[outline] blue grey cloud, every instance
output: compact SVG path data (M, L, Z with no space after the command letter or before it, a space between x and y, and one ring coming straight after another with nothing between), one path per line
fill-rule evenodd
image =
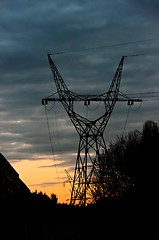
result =
M10 160L21 160L25 159L36 160L37 154L50 156L51 152L44 107L41 104L41 99L57 91L51 73L47 58L47 53L63 52L63 54L51 55L68 87L75 92L97 94L106 92L122 55L140 54L139 56L126 58L120 90L127 94L158 91L158 79L159 75L158 66L158 26L157 22L158 14L158 1L111 1L100 0L96 1L50 0L45 1L39 0L30 1L26 0L22 1L18 0L11 1L7 0L0 3L0 67L1 79L0 110L1 114L0 125L0 137L1 152ZM66 160L65 165L74 166L76 156L71 153L76 153L78 145L78 136L66 113L59 102L48 114L54 150L57 155L61 152ZM126 130L137 128L141 129L143 124L147 120L158 120L157 109L157 101L144 101L139 110L130 114ZM127 113L127 105L117 103L105 133L107 142L114 140L117 134L122 134ZM95 106L92 105L89 114L95 114L92 110ZM86 114L86 109L81 109L82 114ZM144 39L154 39L148 41Z

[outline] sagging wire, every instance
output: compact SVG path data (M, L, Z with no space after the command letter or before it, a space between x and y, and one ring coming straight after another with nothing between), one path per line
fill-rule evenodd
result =
M99 101L99 102L95 108L90 108L88 104L87 107L90 112L91 111L96 111L99 107L101 103L101 101Z
M128 120L130 112L131 106L132 105L129 105L126 118L123 130L123 136L125 133L126 127Z
M46 106L47 105L43 105L45 106L45 113L47 124L48 131L49 135L49 137L51 148L52 156L54 163L55 168L58 181L58 183L60 186L63 192L63 190L64 184L61 182L59 176L56 163L54 151L52 138L51 133L50 127L49 120L48 116L47 111L51 111L54 108L55 112L56 125L56 129L58 129L57 118L56 114L56 110L54 107L55 107L55 101L52 107L48 109ZM60 150L61 157L62 159L62 154L60 140L59 142ZM52 96L56 94L57 92L51 95L49 96ZM58 134L58 139L60 139L59 136L59 131Z
M55 106L55 102L53 102L53 106L52 104L51 108L47 108L46 105L45 103L45 108L47 111L51 111Z
M135 109L131 108L131 111L138 111L140 108L142 104L142 102L140 102L139 106Z
M59 184L61 185L61 184L58 173L57 168L55 157L53 145L53 141L52 140L50 127L49 122L47 111L46 105L44 105L45 107L45 113L47 125L49 135L49 139L50 143L52 156L54 163L55 168L58 181Z
M129 106L128 109L126 119L124 125L123 132L123 136L125 133L126 127L128 120L130 112L131 109L131 111L135 111L139 110L140 106L141 108L142 102L140 102L139 106L135 109L132 108L132 105L127 105Z

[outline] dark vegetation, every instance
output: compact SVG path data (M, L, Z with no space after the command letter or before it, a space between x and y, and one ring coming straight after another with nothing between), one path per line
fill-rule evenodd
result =
M132 236L136 237L136 234L143 234L142 237L148 233L152 235L157 227L158 209L158 167L159 133L159 127L157 123L153 121L147 121L143 126L142 132L135 130L121 136L118 136L115 143L110 143L108 147L108 152L106 156L101 153L102 169L99 173L99 180L93 190L93 196L95 200L95 203L84 207L72 206L68 204L60 204L55 194L52 194L50 198L44 193L34 191L31 196L26 199L21 196L13 198L4 204L3 210L4 214L3 221L10 221L14 222L14 219L18 218L19 224L24 221L34 225L35 230L37 225L42 227L51 223L58 223L71 226L81 224L80 226L93 225L101 225L110 226L109 230L107 229L108 234L113 225L112 236L118 236L122 232L129 231L129 240ZM41 239L40 237L35 239Z

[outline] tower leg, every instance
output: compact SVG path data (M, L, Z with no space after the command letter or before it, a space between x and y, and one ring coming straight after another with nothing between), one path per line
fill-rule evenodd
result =
M99 181L101 169L102 168L101 159L101 154L106 152L106 147L104 139L102 134L100 132L99 136L97 135L84 135L80 136L80 137L77 156L75 168L74 177L71 194L70 204L76 205L86 205L86 204L95 202L94 196L93 195L93 191L94 187L97 183L97 181Z

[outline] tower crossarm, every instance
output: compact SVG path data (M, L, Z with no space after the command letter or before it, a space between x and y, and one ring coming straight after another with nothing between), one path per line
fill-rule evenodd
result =
M87 95L78 94L69 90L65 83L63 79L52 59L49 53L48 55L48 59L56 85L57 91L59 98L53 97L54 95L42 99L42 105L46 105L49 101L57 101L61 102L78 132L81 136L80 132L84 130L86 125L92 125L92 121L90 121L86 118L80 115L74 111L74 101L79 101L77 102L83 101L85 106L90 105L90 103L94 101L99 102L104 102L105 107L105 111L103 115L102 115L94 121L93 120L93 125L99 126L101 132L101 127L104 130L107 123L114 108L116 102L119 101L127 101L129 105L131 105L135 102L139 102L142 100L140 99L130 98L127 96L123 94L119 93L120 84L121 80L123 66L124 60L126 56L122 56L120 61L117 67L114 77L108 90L108 91L102 94L98 95L93 94Z
M131 98L127 96L128 97L119 97L121 96L114 98L110 98L106 97L107 93L97 96L95 95L80 95L76 98L72 96L73 97L65 98L58 98L52 97L50 96L42 99L42 105L47 105L49 101L61 102L65 101L69 102L70 101L75 102L73 101L82 102L82 101L87 105L91 104L91 100L93 102L106 102L106 98L109 102L118 102L116 101L123 102L128 102L129 105L131 101L132 105L135 102L142 102L142 99L138 98Z
M57 102L55 101L60 102L66 101L69 102L84 102L85 105L90 105L92 101L93 102L103 102L105 103L106 101L113 102L128 102L128 105L133 105L134 102L142 102L142 99L138 98L131 98L127 96L120 96L120 94L119 92L119 96L114 98L108 98L107 96L107 92L101 95L95 96L97 95L79 95L75 97L63 98L57 98L50 96L42 99L42 105L47 105L49 101Z
M54 94L51 96L42 99L42 105L46 104L50 101L59 101L63 103L66 110L73 108L73 105L72 105L74 101L83 101L85 105L89 105L91 101L102 101L105 103L105 107L106 109L114 106L117 100L118 101L128 101L132 100L133 102L136 101L142 101L138 99L131 99L127 96L126 95L122 95L122 99L118 97L119 93L119 89L121 80L123 66L124 60L126 56L122 56L118 66L115 73L114 77L109 88L107 92L104 93L99 95L93 94L86 95L82 94L78 94L69 90L62 77L51 57L49 53L48 55L48 59L52 72L56 86L59 97L58 98L52 97Z

